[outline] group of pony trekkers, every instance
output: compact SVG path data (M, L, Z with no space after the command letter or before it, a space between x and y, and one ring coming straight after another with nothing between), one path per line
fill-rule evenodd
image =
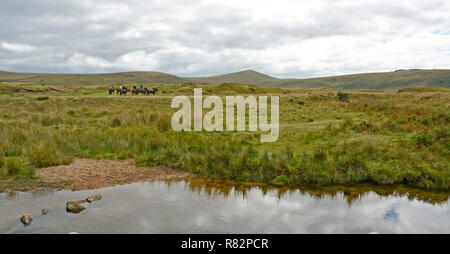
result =
M154 95L158 92L158 88L152 87L154 88L149 89L142 86L144 85L140 85L140 88L137 88L135 84L133 87L133 89L129 89L124 85L121 84L117 89L113 89L115 88L112 86L109 88L109 95L111 95L115 93L121 95L125 95L129 92L131 92L132 95L137 95L140 93L144 94L145 95L153 94Z

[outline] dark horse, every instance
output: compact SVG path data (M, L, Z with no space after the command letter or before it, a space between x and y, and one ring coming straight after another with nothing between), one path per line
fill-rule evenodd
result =
M125 87L122 87L122 90L121 88L117 88L117 93L121 95L126 95L128 91L129 90Z
M114 93L115 89L112 87L111 86L108 90L110 96L111 95Z
M133 89L132 90L132 95L138 95L139 93L139 89L135 88Z
M150 93L154 95L156 95L157 91L158 93L158 88L151 88L153 89L148 89L147 92L147 94L151 94Z
M141 88L143 89L140 89L140 92L145 95L153 94L154 96L157 93L158 89L156 88L149 89L145 88Z

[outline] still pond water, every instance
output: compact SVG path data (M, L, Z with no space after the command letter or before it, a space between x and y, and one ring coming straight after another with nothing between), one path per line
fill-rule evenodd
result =
M0 194L0 233L67 233L71 232L86 233L360 233L365 234L373 232L382 233L450 233L450 217L448 196L426 196L405 191L360 191L356 195L350 191L342 191L293 189L289 190L267 188L259 186L246 186L188 181L177 182L144 182L87 191L45 191L30 193ZM65 211L66 200L83 199L94 194L100 194L104 199L90 204L86 203L87 209L78 214L70 214ZM23 213L29 213L33 218L32 224L26 227L18 220ZM48 215L41 215L42 208L49 208Z

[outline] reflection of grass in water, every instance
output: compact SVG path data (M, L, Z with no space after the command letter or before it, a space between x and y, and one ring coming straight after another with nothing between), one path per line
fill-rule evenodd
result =
M450 184L449 175L450 141L448 93L425 93L351 92L350 103L338 101L334 91L320 91L229 85L225 86L189 85L157 86L162 95L193 94L193 87L203 87L207 94L238 94L244 90L258 94L280 94L280 137L276 143L260 144L259 133L239 132L196 133L192 132L174 133L170 127L170 117L174 111L170 107L171 97L133 96L106 96L106 86L58 86L58 93L48 91L46 86L31 87L45 91L38 94L17 94L0 97L2 108L0 115L0 174L6 176L5 161L10 158L17 158L32 169L70 163L74 157L101 158L135 158L138 165L147 166L166 165L190 171L199 175L212 178L269 183L280 186L292 186L307 183L321 185L347 185L361 183L372 183L385 185L404 184L416 187L448 191ZM39 108L33 106L29 98L48 97L44 100L32 100ZM6 88L14 90L16 84L9 84Z
M345 197L349 205L371 191L381 196L405 196L410 200L418 200L433 204L438 204L446 202L449 197L449 193L422 190L398 184L397 185L383 186L371 184L358 184L351 186L330 186L304 185L293 187L279 187L261 183L243 182L228 180L214 180L202 178L191 178L185 180L190 191L205 195L211 198L220 197L227 197L231 195L238 195L245 198L249 190L255 188L260 189L264 195L273 191L277 193L278 198L281 198L285 195L299 191L301 194L308 194L315 198L320 199L329 196L334 198L341 194ZM173 183L180 182L176 180L166 181L169 186Z
M32 191L45 190L58 189L63 186L71 183L71 181L66 181L51 183L38 178L25 175L5 176L7 175L0 174L0 191L6 191L12 194L16 191Z

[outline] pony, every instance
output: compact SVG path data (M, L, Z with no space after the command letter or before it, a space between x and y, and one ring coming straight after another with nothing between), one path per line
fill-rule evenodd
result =
M151 94L150 93L154 95L156 95L157 91L158 93L158 88L151 88L153 89L148 89L147 92L147 94Z
M115 89L112 87L111 86L108 90L110 96L111 95L114 93Z
M157 88L148 89L146 88L142 88L141 91L141 93L145 94L143 95L147 95L151 94L155 95L158 90Z
M117 94L124 95L126 95L128 91L129 90L125 87L122 87L122 90L121 88L117 88Z

